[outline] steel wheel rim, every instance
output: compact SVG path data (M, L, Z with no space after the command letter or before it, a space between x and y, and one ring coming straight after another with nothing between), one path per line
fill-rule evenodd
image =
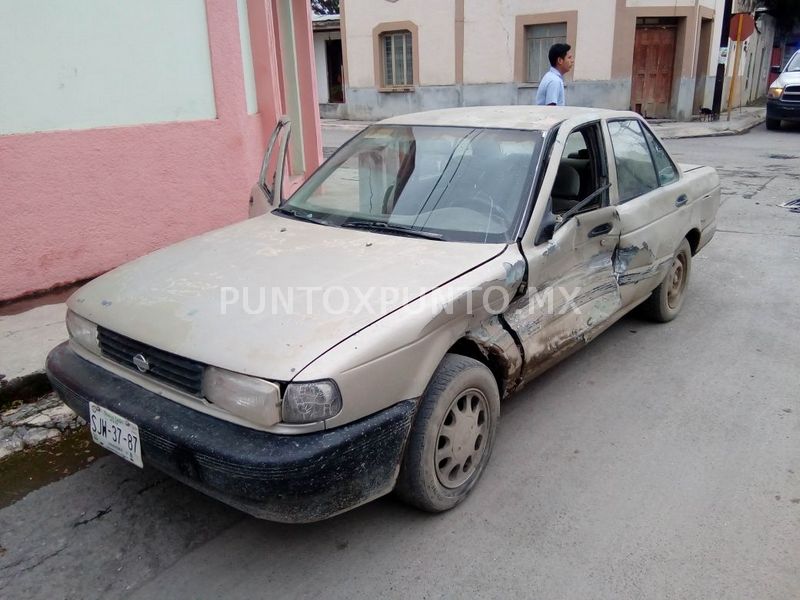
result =
M680 303L685 285L686 277L686 256L681 252L674 260L667 279L670 283L667 293L667 302L669 307L673 309L677 307Z
M489 404L484 393L477 389L471 388L460 393L451 403L447 410L437 433L434 459L437 478L444 487L452 489L462 486L473 476L480 465L487 447L489 427Z

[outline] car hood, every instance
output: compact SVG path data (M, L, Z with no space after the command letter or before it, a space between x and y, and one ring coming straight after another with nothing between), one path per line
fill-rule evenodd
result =
M115 269L80 288L67 303L78 314L106 328L155 347L208 364L269 379L288 380L332 346L389 313L503 252L505 245L444 242L324 226L268 214L175 244Z
M788 72L788 71L780 74L780 75L772 85L773 86L780 86L785 87L789 85L800 85L800 71L796 71Z

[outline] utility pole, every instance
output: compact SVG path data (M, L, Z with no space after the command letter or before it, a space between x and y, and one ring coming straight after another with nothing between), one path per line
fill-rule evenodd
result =
M728 103L728 109L727 120L730 121L732 106L734 95L735 85L738 78L738 74L742 47L742 31L744 20L743 18L738 18L736 26L737 30L735 39L736 43L736 51L734 64L729 92Z
M725 77L725 65L718 62L712 110L715 115L719 115L721 111L721 106ZM721 49L723 47L727 48L729 43L729 35L730 17L732 13L733 4L733 0L725 0L725 5L724 12L721 35L719 44Z

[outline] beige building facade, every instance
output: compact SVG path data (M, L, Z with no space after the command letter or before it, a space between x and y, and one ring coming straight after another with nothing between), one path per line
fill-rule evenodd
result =
M533 104L540 76L548 69L547 50L555 41L565 41L573 46L576 60L574 71L566 76L567 104L622 109L632 108L649 117L687 118L712 102L725 0L678 0L667 5L665 0L342 0L341 11L346 103L339 108L339 116L354 119L374 119L420 110L457 106Z

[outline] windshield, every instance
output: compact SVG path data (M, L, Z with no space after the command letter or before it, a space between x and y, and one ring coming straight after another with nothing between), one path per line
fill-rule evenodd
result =
M793 71L800 71L800 52L796 52L787 65L786 70L790 72Z
M375 125L363 131L320 167L277 213L339 227L357 227L394 235L411 235L443 240L488 243L506 243L512 241L530 191L534 165L542 144L542 133L537 131L428 126L397 126Z

